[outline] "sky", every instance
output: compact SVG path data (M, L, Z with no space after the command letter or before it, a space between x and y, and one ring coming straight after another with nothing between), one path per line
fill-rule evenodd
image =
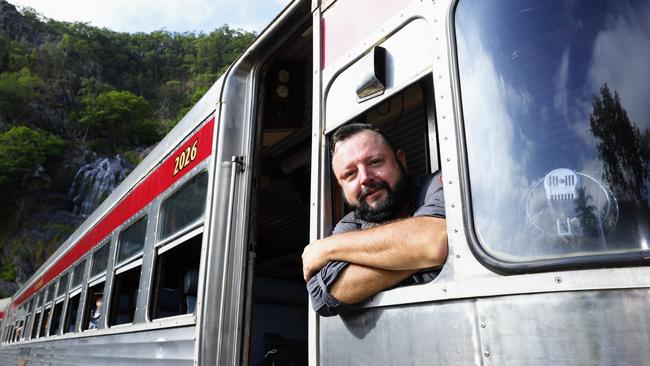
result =
M7 0L18 7L30 7L47 18L61 21L90 23L92 25L120 32L150 32L163 29L172 32L202 32L207 33L227 23L231 28L260 32L291 0L109 0Z

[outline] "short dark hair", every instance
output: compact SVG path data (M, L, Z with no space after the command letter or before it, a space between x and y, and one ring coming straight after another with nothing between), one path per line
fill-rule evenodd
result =
M330 153L332 158L334 156L335 148L337 143L342 142L359 133L366 131L371 131L378 134L394 153L396 150L392 143L388 139L380 130L368 123L352 123L343 126L334 132L330 141Z

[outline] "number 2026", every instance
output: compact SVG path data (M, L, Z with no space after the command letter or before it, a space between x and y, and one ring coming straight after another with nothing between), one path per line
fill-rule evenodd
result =
M189 146L176 157L174 163L174 170L173 174L174 176L184 169L186 167L193 161L196 159L197 153L197 149L198 140L197 140L190 146Z

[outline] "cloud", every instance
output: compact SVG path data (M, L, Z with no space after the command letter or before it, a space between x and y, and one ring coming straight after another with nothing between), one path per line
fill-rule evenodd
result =
M524 90L519 90L512 86L497 70L493 56L487 53L478 31L465 27L458 43L460 57L460 71L462 83L463 111L466 123L467 145L469 155L471 182L477 233L482 242L490 249L500 252L500 256L506 253L516 253L521 250L520 245L528 240L523 236L524 201L529 183L525 174L525 161L533 156L535 145L520 132L516 124L520 116L528 114L532 106L532 97Z
M259 31L280 12L287 0L267 0L263 1L255 0L159 0L155 1L145 0L115 0L111 1L89 0L62 0L58 1L44 0L12 0L13 4L21 6L29 6L46 17L63 21L71 21L88 22L95 26L108 28L116 31L131 32L149 32L162 29L177 32L203 32L208 33L225 24L250 31Z
M650 80L650 69L648 65L648 55L650 55L650 24L645 17L650 13L650 3L645 3L645 9L626 9L616 17L608 20L606 28L598 33L593 44L592 57L588 74L593 94L598 94L600 87L606 82L611 89L618 92L622 105L626 110L630 119L642 128L650 128L650 122L647 118L650 114L650 105L647 93Z

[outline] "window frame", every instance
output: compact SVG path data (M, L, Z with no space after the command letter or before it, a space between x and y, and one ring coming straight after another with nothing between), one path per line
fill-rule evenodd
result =
M458 116L455 128L457 134L460 195L463 212L464 227L468 230L466 236L470 250L480 263L488 269L502 275L512 275L570 270L639 266L646 265L650 255L650 250L640 249L634 252L604 253L584 255L574 255L562 257L544 258L526 261L509 261L497 258L489 253L479 239L474 218L474 211L471 190L471 184L469 171L468 146L466 133L467 129L462 102L463 98L463 91L460 80L460 74L458 44L458 28L456 22L458 6L461 0L456 0L452 6L448 16L450 36L452 40L450 50L453 71L451 80L459 101L455 106L455 110Z

